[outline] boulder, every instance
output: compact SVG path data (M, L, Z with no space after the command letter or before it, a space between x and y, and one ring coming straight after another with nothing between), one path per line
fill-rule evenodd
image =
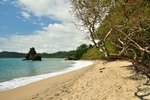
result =
M37 61L41 61L42 60L41 56L37 54L34 47L32 48L30 48L30 49L25 58L25 59L22 60L28 60Z
M42 56L36 55L34 57L33 55L32 61L41 61L42 60L41 57Z

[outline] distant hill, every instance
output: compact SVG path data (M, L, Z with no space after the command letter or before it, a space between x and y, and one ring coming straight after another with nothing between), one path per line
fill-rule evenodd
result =
M36 53L43 58L66 58L70 60L75 59L73 60L80 59L94 59L99 58L98 49L97 51L95 47L95 50L93 47L95 46L84 44L82 44L75 49L77 50L67 51L59 51L55 53ZM4 52L0 52L0 58L26 58L27 53L26 55L26 53L22 53L14 52L2 51Z
M4 52L0 52L0 58L24 58L26 54L24 53L13 52L3 51Z
M49 53L51 54L45 53L40 53L39 56L40 54L42 58L64 58L71 57L75 55L75 50L71 51L61 51L54 53ZM26 54L27 53L22 53L14 52L2 51L4 52L0 52L0 58L25 58Z
M76 51L74 50L72 51L67 51L69 52L65 51L62 51L50 54L49 55L50 58L62 58L73 57L75 55ZM41 54L41 56L42 56L42 55ZM43 55L43 57L44 57L44 56Z

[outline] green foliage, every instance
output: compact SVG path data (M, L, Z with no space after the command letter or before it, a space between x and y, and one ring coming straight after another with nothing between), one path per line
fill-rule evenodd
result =
M80 59L84 53L86 53L88 49L88 45L84 44L82 44L78 47L77 47L75 55L75 58Z
M102 53L99 52L98 48L94 47L93 47L89 49L88 50L86 53L85 52L81 58L82 59L88 60L86 59L90 60L95 59L99 59L104 57Z
M107 33L108 33L111 28L111 25L107 22L103 21L99 27L97 29L95 34L96 38L95 36L96 39L104 38Z
M61 58L74 57L76 51L74 50L72 51L68 51L68 52L66 51L62 51L54 53L48 55L49 58ZM43 53L41 56L45 57L44 56ZM45 56L46 56L46 55L45 54Z
M101 53L100 53L99 49L95 47L90 47L92 48L89 48L87 52L83 54L84 55L80 58L83 59L91 59L89 60L94 59L99 59L104 58L104 55ZM117 54L119 49L120 48L118 48L112 44L110 42L106 41L105 45L108 50L110 53L111 54Z
M119 48L118 48L114 45L108 41L107 42L106 40L105 45L107 49L110 53L111 54L117 54L119 50Z

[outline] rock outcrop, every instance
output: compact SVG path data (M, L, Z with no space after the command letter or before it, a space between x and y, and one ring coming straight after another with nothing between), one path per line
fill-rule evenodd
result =
M27 54L25 59L23 60L28 60L37 61L41 61L42 60L41 56L37 54L34 47L32 48L30 48L29 52Z

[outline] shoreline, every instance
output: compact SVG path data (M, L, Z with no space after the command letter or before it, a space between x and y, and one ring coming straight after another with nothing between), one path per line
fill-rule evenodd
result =
M0 100L10 100L136 100L139 98L134 94L137 93L138 95L138 87L143 85L143 87L139 87L142 88L146 88L148 92L142 92L144 91L140 92L145 94L150 91L150 88L145 86L144 85L147 79L142 77L142 78L136 75L135 74L130 68L131 63L127 61L115 61L111 62L103 61L93 61L95 62L91 65L87 67L60 75L46 79L20 87L0 93ZM150 95L147 96L143 98L149 100L150 96Z
M75 70L79 70L78 69L86 67L92 64L94 62L90 61L81 60L77 61L72 61L75 63L71 65L71 67L55 72L44 74L32 76L26 77L22 77L13 79L8 81L2 82L0 82L0 93L6 91L20 87L34 82L37 82L44 79L57 76L58 75L64 74Z
M31 100L34 95L40 92L44 91L49 87L53 88L52 87L53 85L57 85L59 84L75 78L76 79L81 75L87 70L89 69L89 67L93 65L93 64L89 66L82 66L83 68L78 69L71 71L55 76L51 77L35 82L19 87L9 90L1 92L0 93L0 100L10 100L11 97L11 100ZM18 93L21 93L19 96ZM80 65L79 67L81 67Z

